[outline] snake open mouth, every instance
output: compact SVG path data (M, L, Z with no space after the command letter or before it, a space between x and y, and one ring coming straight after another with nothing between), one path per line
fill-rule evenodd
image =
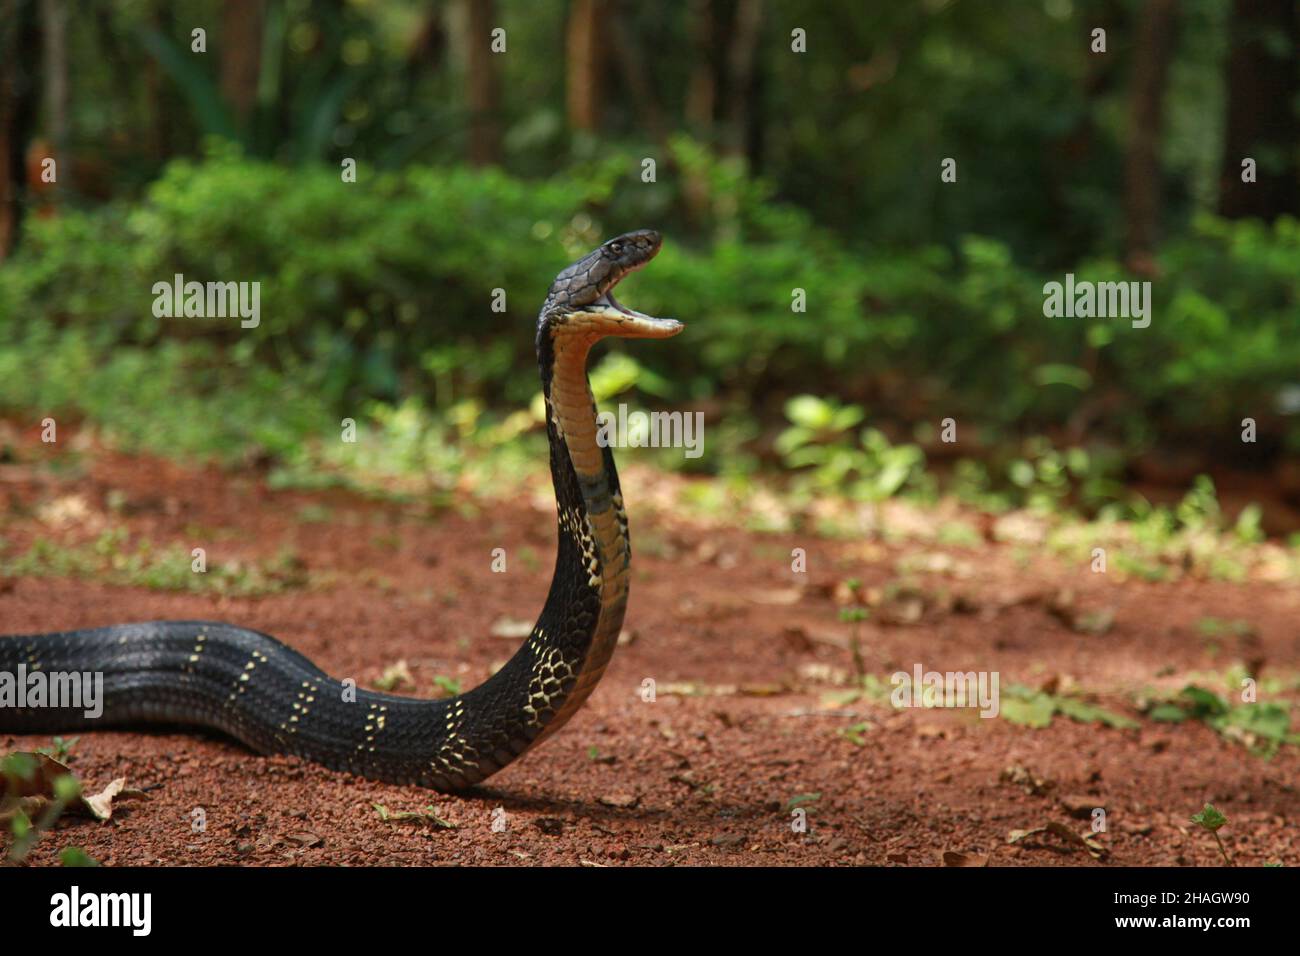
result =
M629 309L621 304L614 296L612 289L595 301L595 305L610 307L614 308L626 315L646 317L645 314Z
M644 263L630 269L614 283L587 308L591 310L598 309L605 313L606 317L614 320L615 328L610 330L610 334L626 337L651 338L666 338L676 335L684 328L684 324L675 319L657 317L626 307L615 296L612 288L628 274L644 267Z

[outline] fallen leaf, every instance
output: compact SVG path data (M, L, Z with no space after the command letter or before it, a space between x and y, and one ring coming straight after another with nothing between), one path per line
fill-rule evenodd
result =
M1014 844L1021 843L1026 839L1046 833L1050 833L1060 838L1070 845L1082 847L1095 859L1102 859L1110 852L1091 833L1079 834L1066 825L1058 821L1051 821L1044 826L1026 830L1013 830L1008 835L1007 842Z
M110 819L112 815L114 798L120 796L146 796L140 791L136 790L127 792L125 777L119 777L110 782L100 793L89 796L82 795L82 801L86 807L95 818L102 821Z
M385 805L374 803L372 805L383 822L394 822L408 820L418 820L432 823L441 828L450 829L456 829L456 825L444 820L437 816L432 805L428 805L423 811L410 811L392 812Z
M380 690L389 691L405 686L415 686L415 681L406 659L401 659L386 667L381 674L374 682L374 686Z
M1028 795L1040 796L1055 786L1053 781L1039 777L1027 768L1018 764L1003 769L1000 775L1001 781L1022 787Z
M3 758L4 775L0 780L0 823L12 819L19 810L30 818L42 812L51 805L63 801L68 812L88 815L102 822L111 818L114 798L129 799L148 798L144 791L126 787L126 778L117 778L97 794L87 796L82 792L81 783L66 765L44 753L16 752Z
M753 591L748 594L748 599L754 603L775 606L786 606L797 604L803 597L803 590L798 588L784 588L761 591Z
M604 805L615 808L633 808L638 805L640 800L639 796L623 793L617 793L615 794L605 795L598 798L599 802Z
M1060 797L1062 805L1071 816L1080 819L1087 819L1091 818L1093 810L1099 806L1099 798L1086 795L1073 794Z

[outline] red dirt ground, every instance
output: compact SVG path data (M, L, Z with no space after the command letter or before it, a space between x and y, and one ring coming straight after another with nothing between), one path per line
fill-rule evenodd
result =
M151 799L120 804L108 823L65 817L28 857L32 865L51 864L63 846L77 845L105 864L420 865L941 865L948 850L976 865L1213 865L1221 859L1211 837L1190 824L1189 815L1211 801L1230 818L1220 835L1239 865L1300 864L1297 747L1265 760L1200 723L1157 724L1137 714L1132 701L1141 687L1182 687L1194 672L1221 672L1235 661L1293 676L1300 644L1300 597L1293 585L1118 582L1044 558L1022 569L1005 545L942 549L974 573L925 574L925 584L961 598L928 606L915 623L862 625L865 669L884 676L898 669L997 670L1003 683L1083 687L1110 709L1140 719L1140 729L1120 730L1058 718L1038 731L956 710L895 709L875 698L838 706L823 699L852 667L835 585L854 576L871 589L896 579L895 563L917 547L702 529L643 503L656 473L624 467L635 559L626 641L591 700L561 733L466 797L373 783L291 759L259 757L227 739L186 732L98 732L81 735L70 765L92 791L121 776ZM57 453L23 437L0 472L0 534L18 554L38 535L71 544L118 523L157 544L206 545L211 562L272 557L286 546L297 551L315 584L258 600L168 593L62 578L0 579L0 633L23 633L161 618L218 618L273 633L333 673L367 684L404 659L422 695L444 674L471 686L512 653L518 640L489 635L500 618L532 620L547 589L555 531L549 488L466 515L437 514L340 493L276 492L255 472L228 473L96 450L73 472L46 466ZM1105 807L1104 860L1051 834L1011 846L1007 834L1059 821L1080 834L1089 827L1069 807ZM1104 636L1076 633L1047 611L1048 595L1072 587L1080 606L1115 609L1116 623ZM1208 643L1195 626L1202 617L1249 620L1257 633ZM452 830L424 821L382 821L375 803L396 812L432 809ZM788 800L813 793L807 832L793 832ZM48 738L0 736L0 752L48 745ZM328 521L303 523L297 515L305 505L329 508ZM790 572L793 547L808 549L808 574ZM491 573L492 549L507 549L509 573ZM63 525L49 503L81 500ZM646 677L659 685L654 703L639 697ZM206 831L190 830L195 807L206 811ZM859 745L840 732L865 721Z

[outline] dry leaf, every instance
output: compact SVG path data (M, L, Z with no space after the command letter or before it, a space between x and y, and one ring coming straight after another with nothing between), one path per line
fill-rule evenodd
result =
M617 793L602 796L598 798L599 802L604 805L615 808L633 808L637 806L640 800L639 796L625 793Z
M287 834L284 839L297 844L304 849L320 845L323 843L323 839L316 834L306 831Z
M415 686L415 681L406 659L401 659L386 667L378 678L374 681L374 685L382 690L389 691L396 689L402 686Z
M945 850L942 855L944 867L987 867L990 857Z
M803 598L803 590L796 588L784 588L750 592L747 598L754 603L777 606L786 606L796 604Z
M9 821L20 809L27 817L34 817L58 800L56 781L63 777L77 778L67 766L43 753L19 752L8 756L26 758L31 762L32 773L28 776L8 775L0 779L0 822ZM67 812L89 815L101 822L112 817L114 798L128 799L148 797L143 791L126 787L126 777L114 780L98 794L90 795L81 794L67 805Z
M1079 819L1087 819L1091 818L1093 810L1099 806L1099 798L1083 794L1073 794L1060 797L1063 808L1073 817Z
M1010 783L1022 787L1028 795L1040 796L1055 786L1053 781L1040 777L1021 765L1017 764L1006 768L1000 773L1000 781Z
M82 795L82 803L96 819L103 821L111 818L113 810L113 798L120 796L124 798L146 796L140 791L126 789L126 778L121 777L113 780L110 784L97 794L89 796Z
M1090 833L1081 835L1059 821L1051 821L1044 826L1026 830L1013 830L1008 834L1007 843L1020 843L1029 838L1048 833L1056 835L1070 845L1082 847L1095 859L1101 859L1108 855L1108 850Z

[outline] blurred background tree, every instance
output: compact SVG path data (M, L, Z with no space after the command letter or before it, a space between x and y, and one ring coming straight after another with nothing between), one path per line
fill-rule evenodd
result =
M506 408L531 393L525 324L551 275L569 257L622 228L657 226L670 244L637 300L696 320L690 337L652 354L627 389L668 382L663 398L708 409L737 436L729 461L775 461L787 400L804 391L863 406L890 441L916 442L941 461L933 424L950 415L973 425L962 451L990 456L1040 434L1057 446L1087 446L1133 480L1226 464L1274 475L1285 492L1300 497L1300 360L1297 99L1300 5L1291 0L894 0L695 0L650 4L611 0L0 0L0 257L0 330L11 361L40 345L44 382L0 385L0 404L63 403L95 417L75 386L90 356L153 362L179 342L199 351L174 357L178 369L242 368L223 388L247 388L248 374L294 375L332 410L414 394L436 409L442 394ZM267 322L247 337L219 323L152 318L148 288L179 270L191 277L263 280ZM1044 319L1041 286L1068 273L1097 280L1153 280L1154 324L1141 332L1121 321ZM490 289L510 291L506 314L489 311ZM794 287L808 291L808 314L789 311ZM355 158L359 182L341 186L338 168ZM1239 440L1245 417L1258 421L1258 442ZM47 158L57 160L57 184L40 175ZM955 159L956 183L940 178L944 160ZM804 31L806 52L792 50L792 31Z

